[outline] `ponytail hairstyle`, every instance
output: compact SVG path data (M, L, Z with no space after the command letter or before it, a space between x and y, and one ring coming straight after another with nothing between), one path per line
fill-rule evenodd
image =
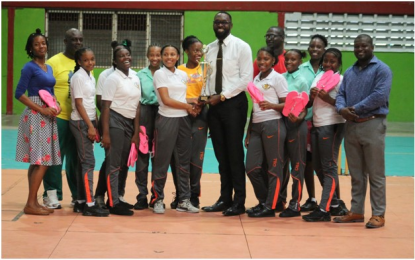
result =
M266 52L274 58L275 60L274 64L271 65L275 66L278 62L278 57L276 57L274 52L273 49L269 48L271 47L266 46L261 48L260 48L257 53L257 57L258 55L261 51L262 51Z
M48 47L48 42L47 37L43 34L42 34L40 29L38 27L35 32L36 33L31 33L28 38L27 41L25 48L27 55L31 58L35 57L32 51L33 44L34 38L38 37L36 36L41 36L44 38L46 42L46 46Z
M122 49L127 49L131 56L131 50L130 48L132 44L131 40L127 39L125 39L120 43L116 42L118 41L113 41L111 42L111 46L113 50L113 61L115 60L117 52ZM113 63L114 70L116 67L116 66L114 62Z
M183 40L182 45L183 50L185 51L189 49L191 45L197 42L200 42L203 46L203 43L195 36L191 35L189 36L188 36Z
M90 51L92 52L92 49L88 47L84 47L82 48L77 50L74 55L74 59L76 63L75 67L74 68L74 73L78 71L79 70L81 66L78 64L78 60L80 60L82 56L85 52Z
M305 51L302 51L298 49L292 49L288 50L285 54L285 55L290 52L294 52L298 54L302 60L303 59L306 58L307 55Z
M161 54L163 57L163 53L165 49L165 48L170 47L171 47L175 48L179 57L180 57L180 52L179 48L175 47L177 46L171 45L164 45L161 50ZM179 64L179 61L180 60L176 61L175 65L176 69ZM164 64L163 65L164 67Z
M338 60L339 65L340 65L339 69L339 73L341 74L342 68L342 55L341 51L336 48L328 48L323 54L320 60L319 65L322 69L322 65L325 55L328 53L330 53L334 55Z

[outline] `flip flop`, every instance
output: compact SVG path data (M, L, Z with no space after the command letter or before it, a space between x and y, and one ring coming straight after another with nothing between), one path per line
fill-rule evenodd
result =
M324 90L327 92L331 91L339 82L340 80L340 75L339 73L335 73L331 70L325 72L317 84L316 87L320 89L320 90Z
M259 89L252 83L254 82L249 82L247 88L248 92L250 95L254 103L259 103L259 102L264 100L263 95Z
M48 91L44 90L39 90L39 95L42 100L50 107L55 109L58 110L58 108L56 100Z
M340 75L339 73L335 73L328 79L323 89L328 93L329 92L337 86L337 85L340 81Z
M286 97L285 104L282 112L284 116L288 117L288 116L291 112L294 116L298 117L299 114L303 111L309 100L308 94L305 92L298 93L297 91L290 91Z
M129 155L128 159L127 164L128 167L133 166L134 166L135 162L136 161L137 161L138 156L135 144L133 143L132 142Z
M149 152L148 140L148 136L146 134L146 130L145 126L140 126L141 129L143 133L139 132L140 140L139 149L141 153L146 154Z
M329 79L334 73L332 70L329 70L325 72L324 73L320 79L317 83L316 87L320 89L323 89L326 83Z

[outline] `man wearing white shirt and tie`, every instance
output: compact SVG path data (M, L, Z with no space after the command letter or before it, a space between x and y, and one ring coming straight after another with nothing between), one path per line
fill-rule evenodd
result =
M247 86L253 77L252 51L249 45L240 39L230 34L233 25L231 14L221 11L214 16L213 27L217 40L211 43L207 47L206 60L210 63L212 70L209 80L209 92L210 96L207 102L210 106L208 116L208 123L214 151L219 164L219 170L221 182L220 196L217 202L210 206L201 208L207 212L215 212L222 211L225 216L241 215L245 212L246 185L245 177L244 154L243 142L244 132L247 117L248 101L245 92Z

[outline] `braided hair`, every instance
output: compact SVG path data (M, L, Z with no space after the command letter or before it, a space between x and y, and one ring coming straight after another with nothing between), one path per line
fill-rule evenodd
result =
M36 33L31 33L28 38L27 41L25 48L27 55L31 58L35 57L34 56L33 51L32 53L33 42L36 37L40 36L44 38L46 42L46 46L48 47L48 42L47 37L43 34L42 34L40 29L38 27L35 32Z

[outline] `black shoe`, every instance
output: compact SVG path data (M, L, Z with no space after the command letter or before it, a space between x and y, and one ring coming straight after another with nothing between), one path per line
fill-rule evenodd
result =
M195 207L199 209L200 207L199 197L191 197L190 200L191 204Z
M120 203L118 203L113 206L115 207L109 207L109 212L112 214L119 215L132 216L134 213L135 212L127 208Z
M136 210L140 210L147 209L149 205L148 206L147 199L145 198L141 198L143 199L139 199L137 202L137 203L134 204L134 209Z
M206 212L219 212L227 210L230 206L229 204L219 200L212 205L213 206L208 206L202 207L202 211L203 210Z
M240 215L245 213L245 208L244 206L237 203L234 203L233 205L224 211L223 212L222 214L225 216L233 216Z
M312 212L307 215L302 216L303 220L307 221L308 222L327 222L331 221L331 216L329 212L325 212L321 211L319 207Z
M77 201L76 201L73 208L73 212L78 213L83 213L86 203L84 202L85 203L80 203Z
M337 207L330 207L330 214L333 216L342 216L347 214L348 210L346 207L345 203L341 200L338 200L339 204L339 206Z
M119 199L119 203L124 207L128 209L132 209L135 207L133 205L126 202L124 202L120 200Z
M247 211L246 209L246 213L249 214L255 213L261 211L263 208L264 207L262 203L259 203L259 204L253 207L248 209Z
M286 209L282 212L279 214L279 217L285 218L288 217L294 217L301 216L301 215L300 211L295 211L289 208Z
M95 204L91 207L90 207L87 205L84 206L83 214L81 215L86 216L92 216L103 217L107 217L109 214L109 210L105 209L103 209L97 204Z
M286 208L286 202L280 201L278 202L277 203L275 208L275 212L281 212L285 210Z
M179 203L179 198L176 196L174 200L172 201L170 205L171 207L171 209L176 209Z
M300 205L301 212L305 212L312 211L318 207L318 206L317 202L312 201L311 198L308 198L305 203L301 207Z
M263 206L261 210L256 212L250 213L252 214L248 214L249 217L275 217L275 211L272 209L268 209L267 207Z

